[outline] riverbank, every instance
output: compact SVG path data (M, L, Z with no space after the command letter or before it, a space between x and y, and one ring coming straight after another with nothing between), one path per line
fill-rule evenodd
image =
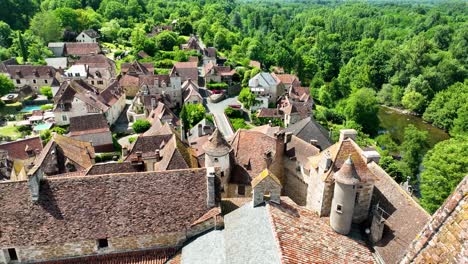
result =
M428 133L428 138L427 142L431 148L439 142L450 138L448 134L443 130L423 121L421 117L414 115L406 113L404 110L392 107L380 106L379 109L378 116L380 121L380 125L382 129L380 132L384 132L388 131L396 143L401 144L403 141L404 131L407 126L411 124L420 130L427 131Z

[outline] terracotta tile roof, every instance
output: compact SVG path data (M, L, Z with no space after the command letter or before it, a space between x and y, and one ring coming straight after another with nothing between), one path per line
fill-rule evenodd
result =
M14 160L18 159L19 160L26 160L30 158L26 150L33 150L35 154L40 152L43 148L42 142L40 138L41 137L32 137L32 138L17 140L17 141L0 144L0 150L4 150L8 152L8 155L10 159Z
M0 244L7 247L16 246L30 246L52 244L86 240L91 240L107 237L123 237L186 231L192 223L212 209L207 207L207 182L205 169L188 169L157 172L124 173L104 175L73 177L49 178L41 181L39 200L35 203L31 203L31 194L27 182L0 183L2 191L0 195L0 211L9 213L0 215L0 225L2 229Z
M66 44L65 42L65 47L64 52L65 56L76 55L76 56L85 55L97 54L101 52L101 50L98 43L87 43L71 42L67 42Z
M154 119L158 119L162 122L167 122L168 119L172 124L172 125L177 126L180 124L180 121L176 114L171 110L163 103L159 101L158 100L156 107L150 111L149 116L148 114L148 119L151 123Z
M375 245L376 250L386 263L398 263L406 252L411 242L423 228L425 224L429 221L430 216L410 195L401 188L399 184L394 181L380 166L373 162L371 162L368 167L376 177L372 201L372 205L378 204L385 212L384 216L385 220L385 227L382 240Z
M89 168L85 174L86 175L98 175L107 174L122 173L126 173L139 172L144 171L144 167L136 164L132 164L131 162L112 162L110 163L105 163L95 164L91 167Z
M362 241L358 241L346 236L341 235L332 230L328 222L328 218L321 218L313 212L295 204L289 197L281 197L281 202L279 205L274 203L268 203L267 207L274 234L278 244L281 257L282 263L365 263L377 263L374 259L371 252Z
M91 68L112 68L115 74L115 62L104 55L102 54L92 54L90 55L82 55L76 60L71 63L73 65L87 65Z
M276 108L262 108L258 111L257 116L259 118L283 118L283 112Z
M121 73L126 74L126 73L140 75L153 75L154 73L154 64L152 63L141 63L135 60L134 62L130 63L123 63L121 66Z
M319 154L320 150L316 147L309 143L293 135L292 135L290 141L286 143L286 149L285 153L288 157L292 158L295 157L302 165L306 165L308 162L308 158L311 156Z
M432 216L430 220L424 228L416 237L414 241L412 242L402 263L465 263L467 259L468 214L468 176L464 176L466 177L461 181L452 194L448 197L444 203Z
M333 181L333 174L340 169L346 159L347 159L350 155L352 159L357 172L362 182L374 181L376 178L373 172L370 171L364 158L362 155L362 150L353 140L349 139L344 140L336 143L319 154L315 156L309 158L310 163L313 168L318 168L319 163L325 155L329 155L331 157L332 161L331 169L330 169L322 176L322 180L327 181Z
M84 102L94 108L103 112L106 112L113 104L117 102L120 97L124 95L123 90L117 81L113 81L106 89L99 93L98 89L91 85L87 83L83 80L79 79L80 80L71 80L63 82L54 98L54 101L56 105L69 103L76 98ZM57 106L54 111L61 111Z
M290 85L294 83L295 82L299 82L299 78L296 75L292 74L280 74L272 73L272 76L279 82L281 82L286 85Z
M171 72L171 76L175 75L179 76L184 80L190 79L195 81L196 83L198 80L198 72L197 63L195 62L176 62Z
M310 97L310 91L309 87L291 86L288 92L289 97L293 100L298 101L305 102L309 101Z
M76 258L65 259L61 260L38 262L36 263L43 264L79 264L83 263L92 264L163 264L177 252L178 248L161 248L155 249L148 250L127 252L106 254L89 256Z
M51 67L52 66L34 65L8 65L8 64L4 66L6 70L6 72L10 75L12 79L18 78L19 79L25 78L26 79L34 79L43 78L48 79L55 78L56 72L55 68Z
M281 127L277 126L273 126L273 127L268 124L264 125L256 127L249 129L252 131L257 131L272 137L278 132L281 130Z
M265 154L269 152L274 159L277 152L276 139L259 132L241 129L239 129L234 136L231 144L233 151L233 155L236 161L236 163L245 168L251 177L254 178L267 167L267 163L265 159Z
M204 49L204 55L208 57L215 58L216 56L217 49L213 47L208 47Z
M249 66L254 67L261 69L261 63L258 61L252 60L249 62Z
M142 152L142 159L151 159L156 157L156 149L162 149L165 145L171 139L173 135L171 134L169 135L145 136L139 136L136 140L132 145L129 151L129 155L125 158L125 161L130 161L137 157L137 152Z
M42 151L40 155L35 158L34 163L34 167L27 173L31 175L35 173L43 164L45 160L48 155L58 155L56 154L50 154L50 150L51 150L53 146L58 146L62 151L65 159L67 158L79 165L79 166L85 170L89 168L93 165L92 159L95 159L95 154L94 149L91 143L77 140L69 137L63 136L59 134L54 134Z
M70 127L69 125L70 136L76 136L86 134L99 133L106 132L110 132L109 126L103 114L95 114L91 115L87 115L75 117L70 117Z

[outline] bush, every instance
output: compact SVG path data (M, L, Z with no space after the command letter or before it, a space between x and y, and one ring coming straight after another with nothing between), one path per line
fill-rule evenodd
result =
M48 110L52 110L54 107L54 105L50 104L46 104L48 105L43 105L41 106L41 110L45 111Z
M54 132L58 134L63 135L67 133L68 133L67 129L57 126L54 127L49 130L52 132Z
M226 83L215 83L211 82L213 83L209 83L205 86L209 89L212 90L224 90L228 89L228 84Z
M117 157L117 160L120 156L120 153L118 152L109 152L107 153L101 153L96 155L95 158L95 162L105 162L114 160L114 157Z
M42 95L47 96L48 99L52 99L53 96L51 87L49 86L44 86L40 88L40 92Z
M171 68L173 67L173 63L172 60L168 59L162 59L164 60L160 60L154 63L156 68Z
M243 114L241 110L235 109L231 107L229 107L224 110L226 111L224 111L227 116L231 118L243 118Z
M139 119L133 123L132 127L136 134L137 133L141 133L145 132L151 127L151 123L147 120Z
M239 129L245 129L250 127L248 125L243 118L231 118L230 121L233 127L234 131L237 131Z
M133 136L135 137L130 137L128 138L128 142L131 144L136 141L137 137L138 136Z

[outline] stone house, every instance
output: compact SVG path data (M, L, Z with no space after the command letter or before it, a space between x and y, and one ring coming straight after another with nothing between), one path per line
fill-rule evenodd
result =
M85 43L97 43L100 36L96 31L92 29L88 29L81 32L76 38L76 42Z
M54 107L55 120L58 125L66 125L70 123L70 117L89 115L99 113L104 114L109 125L111 125L115 122L125 107L125 94L117 81L113 82L105 89L101 92L95 87L80 79L63 82L54 98L55 108Z
M278 81L276 82L280 82L284 85L285 91L283 92L286 92L293 87L298 87L302 84L301 83L299 79L296 75L292 74L279 74L274 72L274 73L270 74Z
M222 224L219 217L218 199L214 170L204 169L185 169L171 171L123 173L87 176L61 177L41 177L37 175L31 176L28 181L0 183L4 200L0 205L1 211L10 213L0 215L0 223L2 227L0 263L72 260L81 263L87 263L94 258L102 260L117 257L123 262L130 253L132 259L141 258L151 252L156 255L165 250L166 258L172 256L185 241Z
M268 99L268 103L276 103L279 98L279 96L283 94L285 90L285 86L278 80L272 76L272 74L265 72L261 72L251 78L248 85L252 93L254 93L259 99L264 98Z
M189 79L193 80L194 82L198 84L198 67L196 62L176 62L171 70L169 74L171 78L175 78L179 76L181 84Z
M182 91L183 103L185 104L189 103L194 104L203 103L203 98L200 94L198 85L195 83L190 79L189 79L182 84Z
M28 175L44 175L49 176L73 172L83 172L89 169L94 163L95 154L93 146L88 142L78 140L58 134L54 134L41 152L34 161L34 166L28 173Z
M319 149L324 150L332 145L330 137L330 133L314 119L311 117L307 117L294 124L291 125L285 128L285 132L291 132L291 133L304 141L313 145Z
M43 148L41 139L38 137L31 137L33 138L21 139L13 142L9 142L0 144L0 180L5 180L16 181L23 180L27 179L27 173L32 166L34 159L39 155Z
M0 73L8 77L13 83L17 91L26 86L31 87L37 93L41 87L46 86L56 87L60 86L59 82L57 78L60 74L51 66L34 65L20 65L16 62L16 58L11 60L5 61L0 63Z
M186 148L174 134L168 123L162 124L156 126L142 134L127 148L123 148L123 156L125 161L144 166L146 171L159 171L189 168L190 161L187 155L188 151Z
M312 104L309 102L299 102L288 99L290 98L286 96L279 102L279 107L280 111L284 114L284 125L287 127L296 123L300 121L311 116L312 114Z
M87 83L96 87L101 91L110 85L116 78L116 66L114 61L101 54L94 54L92 55L84 55L75 60L71 60L70 63L71 67L66 70L62 78L65 80L78 79L84 79Z
M218 66L214 63L212 62L208 62L210 63L205 64L203 68L203 73L204 81L205 85L209 83L219 83L224 82L228 84L232 84L232 78L236 71L227 66Z
M96 152L110 152L114 150L112 138L112 134L109 127L108 123L103 114L91 114L93 115L88 115L72 117L70 118L69 137L76 139L86 142L90 142L94 148Z

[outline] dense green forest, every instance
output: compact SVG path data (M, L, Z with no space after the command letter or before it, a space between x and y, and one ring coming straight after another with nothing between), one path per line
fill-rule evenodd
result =
M71 40L76 32L90 28L100 31L103 41L131 48L133 54L142 49L152 56L157 67L168 64L164 51L174 51L173 60L184 60L184 54L178 53L177 45L184 42L183 36L197 34L207 46L214 46L244 78L244 84L256 69L248 69L249 60L259 60L267 71L273 66L282 66L287 72L296 73L304 86L309 86L316 105L315 118L334 131L343 126L359 129L365 141L370 135L382 148L382 166L400 183L408 177L415 183L420 164L427 149L424 139L428 135L410 126L405 133L405 141L399 146L386 134L378 136L379 126L377 115L378 105L382 104L406 110L449 132L453 138L447 142L442 142L424 158L423 166L432 168L425 170L421 184L426 208L432 211L467 172L468 90L467 72L468 54L468 10L466 2L456 1L434 3L421 1L391 3L391 1L361 2L319 1L245 1L223 0L180 0L176 1L144 0L1 0L0 6L0 41L0 60L15 56L31 63L44 63L43 58L50 55L45 44L50 41ZM444 155L445 149L457 157L457 164L442 172L434 162ZM452 183L444 185L445 191L429 192L431 179L444 176L439 173L448 173L447 178ZM156 25L167 25L176 20L174 32L165 32L154 37L145 36ZM402 158L399 162L391 156L400 152Z

